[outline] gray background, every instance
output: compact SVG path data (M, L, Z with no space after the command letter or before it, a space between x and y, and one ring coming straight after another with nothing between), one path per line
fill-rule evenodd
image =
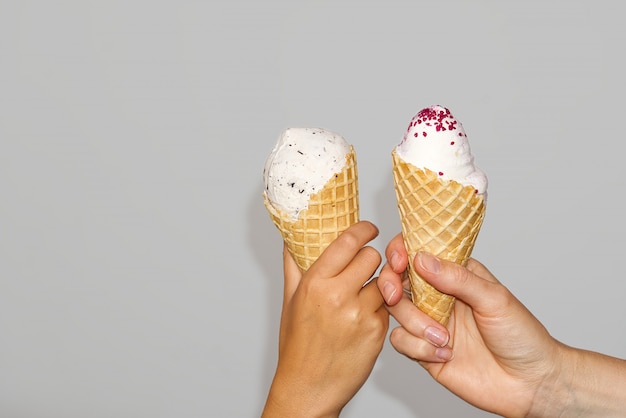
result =
M362 218L376 222L382 233L372 244L381 251L399 228L390 172L390 152L415 112L436 102L449 107L465 125L478 163L490 176L488 213L474 253L527 305L557 338L568 344L626 358L623 252L626 229L623 183L624 98L623 17L614 1L393 1L385 2L191 1L22 1L0 2L0 417L254 417L260 413L275 365L282 281L281 241L262 204L262 169L265 158L284 127L317 126L341 132L358 149ZM489 417L450 394L430 378L419 365L398 354L387 342L371 378L342 415L346 417Z

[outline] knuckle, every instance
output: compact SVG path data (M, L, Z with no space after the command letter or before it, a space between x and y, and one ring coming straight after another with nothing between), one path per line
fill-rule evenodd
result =
M510 311L511 307L515 305L516 301L512 296L508 288L503 285L498 283L497 284L493 283L493 296L491 299L495 301L499 301L501 305L503 310L506 312Z
M372 336L377 339L382 335L386 334L388 327L388 321L385 319L378 316L373 316L364 321L362 328L367 334Z
M389 339L393 346L396 346L401 343L402 339L402 330L400 327L396 327L390 332Z
M337 239L343 245L351 248L360 246L360 240L353 230L349 229L348 229L343 232L339 236Z
M472 280L473 274L467 269L459 265L455 265L454 268L453 272L453 276L455 281L462 286L465 285Z
M363 247L360 251L365 257L368 262L377 266L382 262L382 258L380 254L377 250L370 246L365 246L367 247Z
M343 309L347 316L353 316L352 310L345 305L345 301L342 292L336 292L326 292L325 302L327 305L329 307L336 310L343 308Z

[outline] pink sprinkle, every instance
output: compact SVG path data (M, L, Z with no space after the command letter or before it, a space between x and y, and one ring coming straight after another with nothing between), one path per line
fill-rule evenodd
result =
M418 137L418 133L416 133L418 132L414 133L414 137Z
M442 172L438 172L439 177L440 176L443 176L445 174Z
M427 136L427 132L424 131L423 134L424 138L425 137Z
M456 142L452 141L451 140L450 145L454 145L455 143Z

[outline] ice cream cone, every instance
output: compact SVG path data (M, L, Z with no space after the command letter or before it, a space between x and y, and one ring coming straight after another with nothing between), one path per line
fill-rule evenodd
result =
M293 220L289 215L274 208L264 192L264 202L272 220L280 232L290 252L299 266L301 271L306 271L336 237L351 225L359 221L358 181L356 157L353 147L350 147L350 152L346 157L346 164L341 172L335 174L320 191L310 196L308 207L299 213L297 220Z
M394 150L392 153L394 182L404 241L410 260L408 271L411 285L412 300L417 307L442 324L447 326L455 301L455 297L440 292L425 281L417 274L412 265L412 261L419 250L424 250L446 260L465 265L470 257L485 214L485 196L477 193L473 186L465 186L455 180L443 180L434 172L427 169L420 169L402 160Z

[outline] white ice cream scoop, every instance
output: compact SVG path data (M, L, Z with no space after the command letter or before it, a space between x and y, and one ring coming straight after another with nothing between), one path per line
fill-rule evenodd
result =
M270 202L276 209L288 214L295 220L300 212L307 208L310 196L320 191L333 176L341 171L346 163L346 157L351 151L350 144L339 134L320 128L305 128L288 128L282 133L267 159L264 168L265 193Z
M475 163L466 134L462 125L451 113L446 107L435 105L421 110L413 117L401 142L395 149L397 155L405 161L419 168L426 168L437 173L444 180L454 180L464 185L470 185L476 189L478 194L486 195L488 182L487 176Z

